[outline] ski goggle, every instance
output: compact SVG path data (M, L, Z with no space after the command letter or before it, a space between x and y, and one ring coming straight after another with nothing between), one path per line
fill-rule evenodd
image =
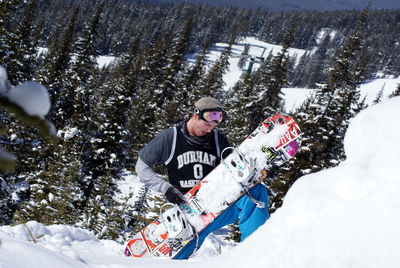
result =
M222 110L203 110L201 111L196 108L195 111L196 115L197 113L201 119L210 123L212 122L220 124L219 123L222 121L224 113Z

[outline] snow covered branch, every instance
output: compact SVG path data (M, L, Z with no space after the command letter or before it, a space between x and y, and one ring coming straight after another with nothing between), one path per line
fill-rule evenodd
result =
M7 78L6 69L0 65L0 106L8 112L12 114L26 126L34 126L45 139L55 139L55 128L53 124L45 119L44 118L50 109L50 99L47 89L43 86L34 82L27 82L21 85L14 87L12 87ZM9 171L14 169L16 159L14 155L0 148L0 171ZM0 122L3 133L6 128L2 122Z

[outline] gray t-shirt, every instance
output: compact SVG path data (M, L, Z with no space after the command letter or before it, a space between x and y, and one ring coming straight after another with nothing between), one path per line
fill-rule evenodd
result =
M177 135L177 131L186 131L187 139L197 139L197 137L188 136L184 123L177 126L166 129L162 131L144 147L139 152L139 157L136 166L136 171L139 177L140 181L149 186L151 189L164 194L171 185L166 181L161 178L162 177L154 172L153 167L158 164L167 164L171 159L176 142ZM220 153L223 148L230 146L229 141L219 130L215 129L208 135L215 135L217 150Z

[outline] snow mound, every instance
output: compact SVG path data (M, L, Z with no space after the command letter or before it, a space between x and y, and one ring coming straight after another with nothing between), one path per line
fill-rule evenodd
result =
M292 187L286 197L283 205L255 234L231 251L201 265L213 267L224 265L228 267L294 267L301 268L322 267L326 268L351 267L376 268L380 267L391 268L400 267L400 256L397 251L400 246L400 229L398 225L400 218L399 206L400 202L400 167L396 162L396 156L400 149L400 121L392 115L400 115L400 98L393 99L366 109L352 120L345 139L345 149L349 158L337 167L302 177Z
M19 240L29 241L36 240L37 242L44 241L51 241L55 244L60 244L68 245L75 241L83 241L92 240L96 241L97 239L93 232L88 231L81 228L64 225L54 225L46 226L42 224L35 221L30 221L24 225L22 224L14 226L4 226L0 229L2 231L10 236L15 238Z
M378 165L392 166L398 164L398 155L399 151L397 150L400 139L400 133L398 127L400 120L398 116L400 112L400 96L386 101L384 105L376 105L372 106L366 110L360 112L351 122L344 141L347 158L350 161L364 162L364 164L373 163L374 166Z
M0 231L0 237L2 242L2 246L0 252L0 267L13 267L17 268L21 267L29 267L33 268L50 267L64 268L77 267L87 267L75 261L68 256L39 246L34 246L32 243L5 236Z

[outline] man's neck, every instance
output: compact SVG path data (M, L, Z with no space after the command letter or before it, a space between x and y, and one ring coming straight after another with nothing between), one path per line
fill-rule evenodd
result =
M186 124L187 130L189 134L189 135L194 136L195 136L194 127L194 121L193 117L189 119Z

